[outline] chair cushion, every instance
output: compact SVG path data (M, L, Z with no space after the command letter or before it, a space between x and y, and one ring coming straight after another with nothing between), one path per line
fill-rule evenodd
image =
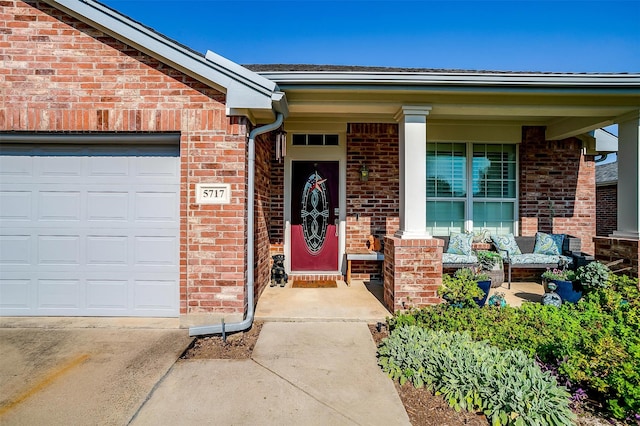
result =
M494 243L500 251L501 256L506 257L506 252L508 252L509 256L519 255L522 254L521 251L516 242L513 234L510 233L505 235L492 235L491 238Z
M567 256L557 255L546 255L535 253L529 253L525 254L521 254L510 256L510 261L512 265L519 264L547 264L564 265L568 265L572 263L572 258Z
M536 235L536 240L534 249L533 253L537 254L550 255L559 255L562 253L562 249L564 238L564 234L547 234L539 231Z
M447 253L451 254L466 255L472 255L472 247L473 233L451 233L447 250Z
M450 264L476 264L478 261L476 255L463 255L447 253L443 253L442 261L443 265Z

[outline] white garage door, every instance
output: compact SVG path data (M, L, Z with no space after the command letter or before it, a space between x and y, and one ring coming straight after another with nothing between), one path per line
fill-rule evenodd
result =
M153 146L55 145L0 145L0 315L7 316L150 316L174 317L179 315L179 155L177 146Z

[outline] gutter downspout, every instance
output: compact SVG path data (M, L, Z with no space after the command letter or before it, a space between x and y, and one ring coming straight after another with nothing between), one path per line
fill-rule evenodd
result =
M282 124L284 117L282 113L277 112L275 122L254 129L249 133L248 148L248 176L247 193L249 199L247 205L247 263L248 275L246 285L247 301L248 302L246 318L241 322L225 324L223 319L220 324L205 326L189 327L189 335L193 336L213 334L224 334L232 332L244 331L252 326L254 315L254 225L255 179L255 138L260 135L276 129Z

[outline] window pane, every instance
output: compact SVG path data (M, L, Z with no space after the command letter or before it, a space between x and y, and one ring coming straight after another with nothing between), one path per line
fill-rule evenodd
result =
M473 172L473 193L475 197L485 198L489 197L494 198L515 198L516 194L515 190L516 186L516 166L515 157L516 147L512 145L484 144L474 144L473 162L472 166Z
M453 201L427 201L427 230L431 235L444 236L448 235L452 232L462 232L464 228L465 202Z
M295 145L306 145L306 135L304 134L293 134L292 137L292 144Z
M308 145L313 145L315 146L319 145L323 145L323 135L319 134L309 134L308 137Z
M339 140L338 135L328 134L329 135L325 135L325 145L334 146L340 145L339 144Z
M427 197L465 197L467 180L466 175L466 145L461 143L429 143L427 146Z
M514 232L514 202L473 202L473 227L474 231L479 231L482 229L489 229L492 235L499 235Z

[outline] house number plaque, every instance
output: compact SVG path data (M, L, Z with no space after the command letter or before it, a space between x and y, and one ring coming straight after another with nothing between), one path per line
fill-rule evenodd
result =
M230 184L208 183L200 183L196 185L196 204L230 204L230 197L231 193Z

